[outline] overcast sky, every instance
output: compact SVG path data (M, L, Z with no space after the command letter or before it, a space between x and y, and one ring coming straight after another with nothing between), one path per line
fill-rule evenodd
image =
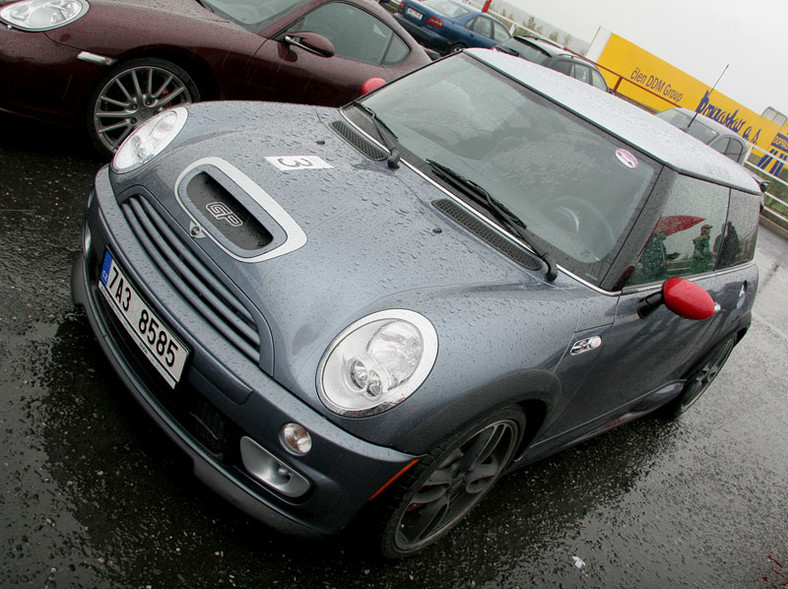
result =
M788 40L788 0L652 0L648 2L641 0L508 0L506 1L586 42L592 42L599 25L623 37L712 87L728 63L728 69L717 87L719 91L759 114L769 105L788 116Z

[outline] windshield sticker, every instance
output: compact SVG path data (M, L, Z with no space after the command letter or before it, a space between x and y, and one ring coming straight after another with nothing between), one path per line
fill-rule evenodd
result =
M280 170L285 171L316 169L327 169L333 167L318 156L273 156L264 158Z
M633 169L637 168L639 164L637 157L629 151L622 148L618 148L615 153L617 158L621 164L628 168Z

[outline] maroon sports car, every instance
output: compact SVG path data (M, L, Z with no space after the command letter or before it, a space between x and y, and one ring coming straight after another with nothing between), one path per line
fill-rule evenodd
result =
M339 106L359 96L363 81L376 76L388 81L431 61L423 50L386 11L368 0L26 0L10 3L0 0L0 106L0 108L3 111L30 116L66 126L87 126L89 136L99 150L110 155L138 124L164 108L205 99L255 99Z

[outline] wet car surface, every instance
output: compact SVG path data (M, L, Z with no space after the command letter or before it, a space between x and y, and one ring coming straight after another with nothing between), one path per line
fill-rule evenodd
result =
M114 2L74 0L70 2L0 2L0 67L10 83L0 85L0 110L84 130L99 151L110 156L133 129L161 110L201 100L228 99L251 99L300 103L341 105L359 95L363 81L374 76L390 80L430 61L428 57L384 9L367 2L326 2L318 0L248 3L187 0Z
M86 208L82 255L73 267L72 290L111 365L153 419L192 458L195 476L241 510L280 531L313 537L335 534L361 519L387 558L409 557L449 533L504 474L657 409L679 414L695 402L749 328L758 279L754 258L758 219L755 183L741 168L634 106L538 65L497 51L470 49L418 70L339 109L267 103L214 102L167 110L138 129L98 173ZM371 141L384 128L397 141L380 146Z
M301 543L276 534L231 509L195 481L178 451L146 418L103 361L82 317L74 312L69 293L69 269L79 249L84 197L100 162L69 147L72 137L40 128L33 134L15 133L12 121L1 119L8 132L0 141L0 191L3 197L0 302L0 385L2 391L3 537L2 575L11 585L110 587L291 585L295 580L332 587L455 586L517 587L529 584L599 587L666 584L752 587L785 586L788 537L783 514L788 485L784 395L786 328L786 241L762 229L756 259L762 276L752 329L709 392L674 426L653 417L631 424L503 479L490 496L445 542L407 562L383 564L366 556L351 533L330 544Z

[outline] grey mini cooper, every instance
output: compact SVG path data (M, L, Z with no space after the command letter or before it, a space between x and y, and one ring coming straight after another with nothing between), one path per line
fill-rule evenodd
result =
M395 558L418 552L454 527L503 474L656 409L680 414L703 393L748 327L759 275L753 262L759 210L758 187L741 167L625 101L500 51L471 50L434 62L339 109L263 103L205 103L168 110L136 131L98 174L87 205L83 253L74 267L72 292L119 376L152 417L192 459L196 476L245 512L285 532L321 537L341 531L360 515L385 556Z

